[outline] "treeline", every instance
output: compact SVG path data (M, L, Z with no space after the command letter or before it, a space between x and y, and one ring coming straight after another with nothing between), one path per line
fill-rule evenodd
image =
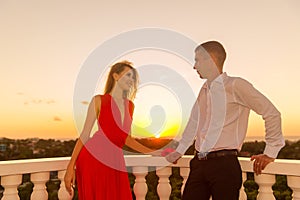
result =
M52 139L40 139L36 138L26 139L16 139L0 138L0 161L24 159L41 158L62 157L66 156L70 156L74 147L76 141L74 140L63 141Z
M69 140L65 141L50 139L40 139L36 138L30 139L16 139L0 138L0 161L9 160L39 158L61 157L70 156L77 140ZM291 199L292 190L287 185L286 176L276 175L276 182L273 186L274 195L277 200L286 200ZM177 200L181 199L181 192L182 178L179 172L180 168L172 167L172 174L169 179L172 189L170 200ZM290 141L286 141L286 145L279 153L278 158L283 159L300 159L300 140L294 142ZM263 153L265 146L265 142L261 141L256 141L252 142L245 142L243 145L239 156L250 157L251 155ZM157 149L169 147L176 148L177 143L169 139L138 139L140 143L153 149ZM158 178L154 169L150 171L146 177L146 182L148 186L148 191L146 199L159 200L159 198L156 190L158 182ZM29 200L34 185L30 181L30 175L23 175L23 179L22 184L18 187L20 200ZM255 200L258 193L258 186L255 182L253 173L247 173L247 180L244 184L245 190L247 194L248 200ZM54 200L58 199L57 194L60 185L60 181L57 177L57 172L51 172L51 178L46 185L49 196L49 200ZM131 169L128 168L131 187L133 187L135 180L134 174L130 173ZM133 154L135 151L124 145L124 154ZM186 152L187 155L194 155L194 144ZM0 200L2 196L3 188L0 187ZM77 200L77 190L73 199Z
M60 157L71 156L76 140L66 140L44 139L33 138L31 139L16 139L0 138L0 161L21 159L42 158ZM300 160L300 140L296 141L286 141L286 145L281 150L278 156L279 159L296 159ZM140 143L150 148L155 149L159 149L169 147L176 148L177 142L170 139L144 138L140 139L137 139ZM253 155L262 153L266 145L264 141L254 141L252 142L245 142L243 145L239 156L248 157ZM135 151L124 145L124 153L127 154L135 153ZM190 145L192 146L187 150L186 155L194 155L194 145Z
M277 158L280 159L295 159L300 160L300 140L296 141L286 141L286 145L283 147L279 153ZM261 141L260 142L256 141L254 142L247 142L243 144L240 154L242 155L240 156L251 156L257 154L263 153L263 151L265 147L265 142Z

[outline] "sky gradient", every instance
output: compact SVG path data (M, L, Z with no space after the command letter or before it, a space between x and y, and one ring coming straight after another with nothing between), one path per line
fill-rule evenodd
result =
M196 0L187 2L174 0L134 1L73 1L47 0L43 1L31 0L24 1L8 0L0 0L0 24L1 28L0 47L0 77L1 92L0 137L19 138L35 137L48 138L76 138L81 126L73 121L73 94L77 76L83 63L92 51L106 40L126 31L147 27L154 27L176 31L199 43L209 40L219 40L224 46L228 55L224 68L228 75L242 77L249 81L272 101L282 114L283 126L283 133L287 136L300 136L300 108L299 104L300 96L300 86L298 79L300 68L299 54L300 50L300 1L294 0L279 1L270 0L262 1L258 0L248 1L231 0L227 1L209 1ZM131 59L136 67L147 64L161 64L172 67L189 80L194 92L198 92L203 83L189 64L182 64L171 55L150 53L145 51L143 55L124 55L121 59ZM148 115L142 116L142 96L148 94L149 106L158 104L153 101L154 97L164 97L157 94L172 95L166 92L159 92L161 88L144 88L136 102L136 123L147 125L151 119ZM248 135L264 135L263 121L260 117L251 112ZM172 113L166 112L166 119L170 120L167 128L171 128L178 123L177 118L171 118ZM81 99L82 108L87 109L86 103L91 99ZM178 113L176 105L176 101L172 101L174 110Z

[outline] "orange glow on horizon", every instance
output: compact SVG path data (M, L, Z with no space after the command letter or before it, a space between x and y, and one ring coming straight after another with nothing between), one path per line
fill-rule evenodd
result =
M1 121L5 121L5 124L0 126L0 137L15 138L30 138L34 137L47 138L77 138L80 130L78 130L74 122L72 115L50 116L46 114L32 115L28 118L25 114L21 114L15 117L11 115L6 115L6 118L0 118ZM184 129L177 124L173 124L166 128L160 133L155 135L155 134L146 131L141 128L135 128L132 133L134 137L157 138L165 138L172 139L176 138L180 135L179 131ZM265 136L264 122L260 116L254 113L250 114L247 136ZM282 126L284 136L299 136L300 131L299 124L297 119L291 119L289 120L283 119Z

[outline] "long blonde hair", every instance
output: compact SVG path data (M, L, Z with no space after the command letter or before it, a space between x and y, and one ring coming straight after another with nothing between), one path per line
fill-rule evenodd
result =
M112 65L107 79L104 91L105 94L109 94L112 90L115 84L115 81L113 75L115 73L119 74L123 72L126 67L130 68L133 72L133 77L134 81L132 86L129 91L124 91L123 97L132 100L135 98L137 90L138 82L139 82L138 77L138 73L136 69L132 66L132 63L126 60L119 62Z

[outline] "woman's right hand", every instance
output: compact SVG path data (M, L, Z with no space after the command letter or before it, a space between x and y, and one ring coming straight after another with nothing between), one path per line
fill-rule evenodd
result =
M75 169L70 167L68 167L66 173L64 177L65 187L68 192L69 193L72 198L73 196L74 191L73 188L75 184Z

